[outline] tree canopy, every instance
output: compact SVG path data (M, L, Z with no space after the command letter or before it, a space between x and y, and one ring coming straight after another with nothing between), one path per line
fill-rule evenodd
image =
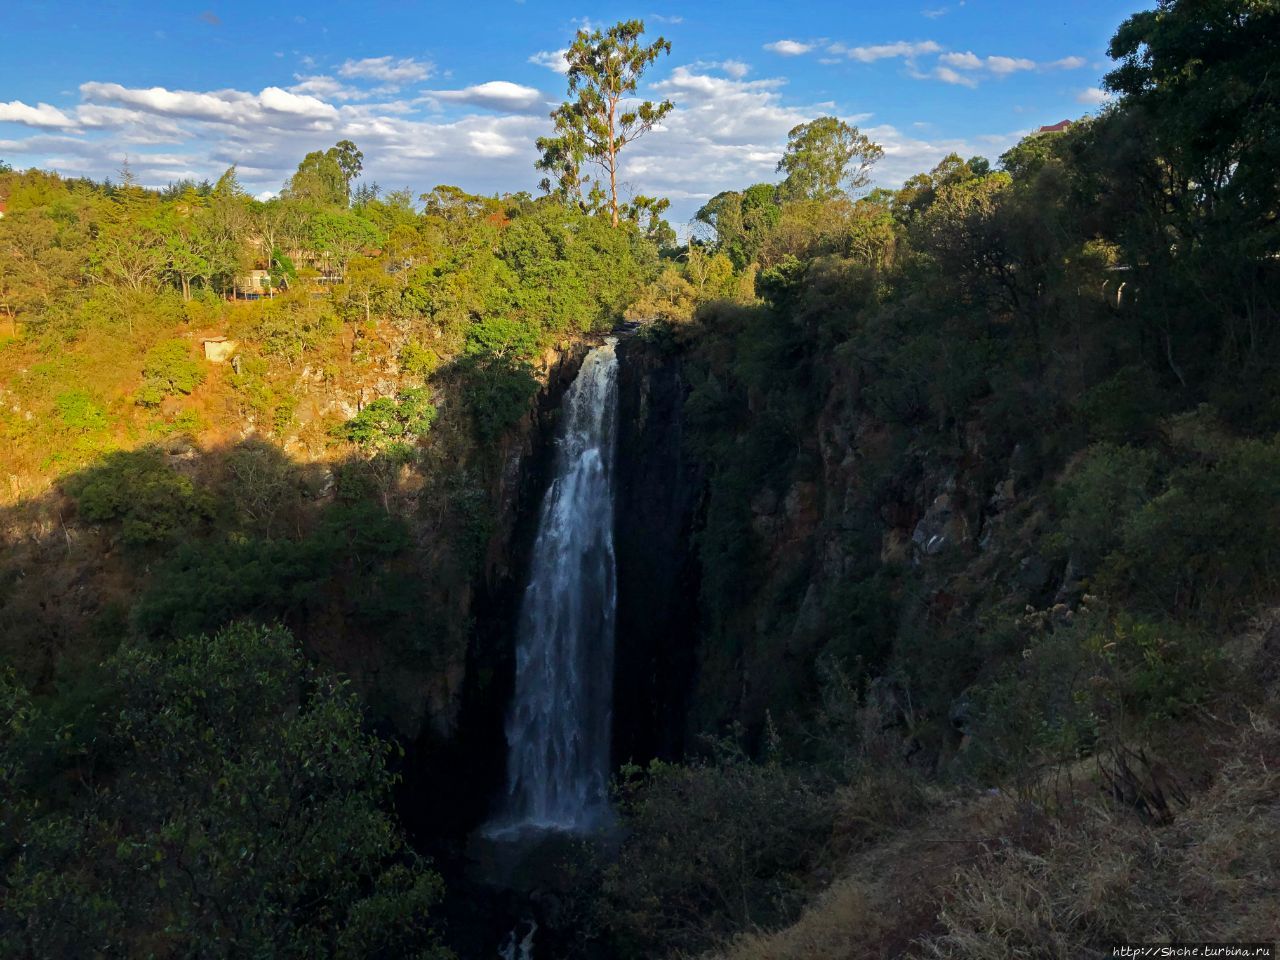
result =
M870 183L870 169L883 154L883 149L873 142L856 127L834 117L821 117L810 122L798 125L789 131L786 149L776 169L787 174L779 190L786 199L830 200L842 194L850 194Z
M606 30L580 30L565 55L568 66L568 91L571 98L552 112L556 135L537 140L542 156L537 165L553 177L543 181L544 188L571 199L579 198L583 180L579 168L585 160L598 166L606 177L607 203L612 223L616 228L624 214L619 198L619 154L623 148L649 132L675 107L671 100L628 102L645 71L660 55L670 53L671 43L660 37L647 47L641 41L645 25L640 19L617 23Z

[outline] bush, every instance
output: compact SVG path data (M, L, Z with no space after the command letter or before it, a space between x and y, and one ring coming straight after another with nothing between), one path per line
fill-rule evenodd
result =
M127 546L136 547L168 542L191 530L212 516L212 501L207 493L197 488L191 479L176 472L165 463L163 453L155 448L145 448L136 451L111 453L100 464L71 477L65 484L66 492L76 500L81 517L93 523L119 522L122 540Z
M1086 425L1091 437L1097 440L1120 444L1148 440L1153 436L1158 419L1169 409L1169 398L1161 389L1153 372L1145 366L1130 366L1119 371L1109 379L1089 389L1076 404L1077 413Z
M1173 472L1164 490L1126 518L1121 529L1121 545L1110 565L1110 576L1138 596L1168 611L1202 610L1214 617L1231 616L1272 589L1280 568L1280 440L1228 441L1219 453L1211 453Z
M1092 570L1118 544L1123 522L1147 503L1155 491L1160 459L1154 451L1105 443L1095 445L1067 474L1058 489L1058 500L1062 515L1060 526L1062 538L1072 558L1085 570Z
M391 641L393 621L403 627L398 636L420 650L430 641L421 629L423 610L418 600L420 587L392 562L407 551L411 538L404 522L373 502L361 500L336 504L325 511L315 529L299 540L239 536L183 544L156 568L156 574L134 609L134 626L148 636L175 636L213 629L234 619L252 618L261 622L290 621L321 604L337 604L353 623L378 627L384 640Z
M522 361L495 357L467 362L464 366L466 400L478 441L491 445L530 411L530 403L538 388L538 384L529 365Z
M440 357L437 352L412 340L401 349L398 359L402 371L407 374L419 377L425 381L436 369L440 363Z
M137 395L137 403L144 406L158 406L166 397L178 394L189 394L206 378L199 362L192 356L190 346L184 340L170 339L160 342L149 350L145 357L142 371L144 382Z
M394 400L386 397L379 398L367 405L353 418L339 428L341 435L370 454L383 454L396 461L407 461L412 459L416 445L429 430L437 415L437 409L430 401L427 388L413 388L400 391Z
M109 661L101 731L91 738L72 728L49 728L24 693L0 678L0 777L8 806L0 839L0 952L15 956L149 955L154 956L443 957L432 936L428 911L441 898L440 880L410 850L386 809L393 780L385 766L392 747L364 731L360 707L344 681L311 667L287 631L241 625L212 636L179 640L162 651L127 646ZM48 782L32 762L42 755L54 757L65 772L69 795L49 798Z
M650 957L704 949L718 938L754 925L776 925L793 917L804 900L802 877L829 838L835 810L832 798L802 774L776 765L759 765L738 758L715 765L672 765L655 762L646 770L631 769L621 788L622 809L631 833L616 862L607 870L603 892L603 926L611 932L618 957Z
M85 390L72 390L58 395L55 399L55 406L64 426L73 433L82 435L95 433L108 427L108 420L101 408L97 405Z
M1102 746L1146 740L1158 734L1167 722L1180 718L1220 689L1225 679L1221 656L1203 632L1176 622L1144 618L1128 613L1112 614L1087 602L1073 612L1063 605L1047 611L1031 611L1019 622L1025 638L1022 656L975 692L977 721L973 729L973 748L967 757L973 769L997 781L1011 779L1022 792L1048 789L1045 773L1094 753ZM1038 794L1030 799L1048 803L1052 798Z

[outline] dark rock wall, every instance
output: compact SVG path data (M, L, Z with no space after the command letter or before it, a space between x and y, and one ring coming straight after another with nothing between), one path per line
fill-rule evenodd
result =
M704 494L704 479L698 465L684 453L682 428L688 388L680 361L633 337L620 342L618 444L615 513L618 596L614 715L614 763L678 757L684 751L689 695L697 658L699 573L693 541Z

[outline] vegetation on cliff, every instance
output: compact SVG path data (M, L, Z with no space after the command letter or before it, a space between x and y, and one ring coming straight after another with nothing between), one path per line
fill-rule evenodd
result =
M926 956L1091 956L1118 939L1157 940L1215 928L1226 938L1275 938L1277 903L1244 839L1251 779L1266 775L1238 751L1245 740L1271 755L1274 639L1243 656L1232 639L1274 601L1280 524L1280 366L1280 184L1260 145L1278 146L1275 5L1165 3L1124 23L1111 45L1113 105L1060 131L1031 136L998 160L952 156L896 191L844 192L877 152L833 119L792 136L783 182L718 195L700 211L706 242L651 286L639 303L663 319L645 335L687 381L686 442L710 479L698 542L702 636L688 725L719 743L690 767L634 770L623 794L634 831L607 882L603 923L635 957L710 949L730 931L775 927L836 873L859 883L864 909L839 916L850 901L820 901L794 936L746 938L734 956L896 955L940 917L947 933L924 940ZM892 835L925 864L932 842L970 844L955 889L937 888L885 924L871 922L870 900L907 904L921 889L875 889L866 866ZM1174 906L1195 881L1171 883L1145 853L1190 802L1189 826L1235 856L1250 879L1235 887L1201 877L1206 907ZM1080 845L1103 841L1110 817L1132 818L1097 855L1129 885L1150 885L1150 894L1082 905L1071 878L1085 872ZM940 785L954 804L974 790L999 790L1002 811L955 834L931 830L921 815L941 812ZM754 274L758 302L739 296L728 277ZM708 292L705 264L728 261L723 286ZM1229 902L1255 924L1224 922ZM1033 903L1013 892L1023 884L1044 894ZM825 942L804 938L826 922Z

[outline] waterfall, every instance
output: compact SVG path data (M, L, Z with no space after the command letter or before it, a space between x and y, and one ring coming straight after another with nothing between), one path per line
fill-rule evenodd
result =
M564 399L553 479L542 502L528 585L521 602L516 637L515 693L506 724L508 754L506 803L489 831L495 833L528 829L586 830L606 817L611 723L616 594L613 536L613 484L617 395L616 339L590 351Z

